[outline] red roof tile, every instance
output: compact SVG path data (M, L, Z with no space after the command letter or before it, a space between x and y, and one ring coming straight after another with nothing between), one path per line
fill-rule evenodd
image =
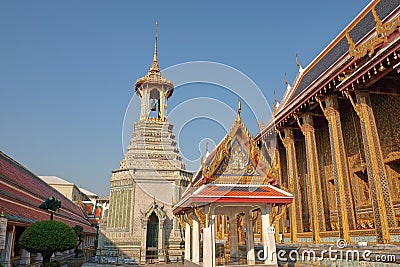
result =
M198 193L196 195L201 196L199 195L206 196L225 196L254 197L287 197L288 195L273 188L269 186L265 185L254 186L254 185L243 186L239 185L209 185Z
M186 207L190 207L194 204L199 204L219 202L228 203L264 203L287 204L292 203L293 195L274 186L270 185L238 184L208 184L200 186L199 188L190 188L187 193L174 208L174 213L178 212Z
M3 211L6 217L11 221L18 221L28 223L36 221L47 220L50 218L49 213L39 208L39 205L49 197L53 196L61 201L61 209L54 215L54 219L61 221L71 226L81 225L86 233L95 233L95 230L87 219L85 215L79 207L56 190L44 182L39 178L24 167L0 151L0 212Z

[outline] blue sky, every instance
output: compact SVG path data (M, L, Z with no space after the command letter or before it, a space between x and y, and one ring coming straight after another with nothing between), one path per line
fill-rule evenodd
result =
M270 104L273 100L273 90L277 92L278 99L283 96L284 90L283 76L286 71L288 81L292 82L297 72L294 54L299 53L299 61L303 67L307 66L370 1L243 1L234 3L230 1L58 1L1 1L0 6L0 149L38 175L57 175L102 196L108 194L111 171L118 167L123 155L121 135L125 112L134 92L135 81L146 74L151 64L155 27L155 22L159 21L159 62L162 69L181 63L200 60L223 63L242 72L254 81L261 90ZM198 143L206 137L218 143L225 133L223 127L212 121L189 122L179 139L179 146L188 158L199 158ZM201 84L177 87L169 104L169 109L194 97L211 97L222 100L233 109L237 107L237 96L229 94L217 86ZM250 129L254 135L257 128L251 125Z

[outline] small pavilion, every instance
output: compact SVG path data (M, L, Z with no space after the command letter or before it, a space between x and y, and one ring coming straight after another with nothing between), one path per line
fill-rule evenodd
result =
M189 265L210 266L240 264L247 265L264 264L270 266L277 266L274 223L282 214L278 210L285 211L280 207L292 203L293 195L277 187L276 171L278 167L267 161L261 152L260 145L256 143L242 122L240 115L240 103L239 101L238 115L229 132L213 151L205 159L178 203L173 207L173 211L185 232L185 260Z

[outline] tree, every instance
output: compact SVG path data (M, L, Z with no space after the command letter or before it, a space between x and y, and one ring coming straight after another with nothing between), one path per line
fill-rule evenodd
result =
M81 250L79 248L85 236L84 232L83 231L83 227L79 225L75 225L73 228L74 231L77 238L77 240L75 248L75 258L78 258L80 256Z
M23 248L32 253L41 253L43 260L43 266L47 266L50 262L51 255L56 252L62 252L66 250L72 249L75 247L77 239L74 229L63 223L58 221L49 220L47 221L43 221L37 222L33 224L24 231L19 240L19 245Z

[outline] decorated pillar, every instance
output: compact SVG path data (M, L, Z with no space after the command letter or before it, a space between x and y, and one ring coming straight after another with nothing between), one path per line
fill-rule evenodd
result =
M386 172L377 127L368 91L356 91L356 102L355 104L349 92L346 91L346 95L349 99L360 119L361 129L367 168L368 180L375 222L376 238L378 243L390 243L390 237L389 228L396 226L395 221L395 217L392 199L389 192Z
M164 249L165 236L164 225L165 218L159 218L159 222L158 245L158 254L159 262L164 262L165 258Z
M230 246L230 254L231 262L233 258L234 259L239 258L238 249L238 230L237 225L236 214L235 212L231 212L228 216L229 216L229 220Z
M200 224L198 218L196 217L193 218L192 237L192 260L193 262L198 264L200 261L200 257L199 259L200 253L200 246L199 237L200 233L199 232L200 228Z
M302 232L302 216L301 193L298 178L298 173L296 157L296 153L294 139L293 128L284 128L284 137L279 130L278 133L286 150L289 190L294 196L290 211L290 224L291 242L297 242L297 235L298 231Z
M307 165L309 193L309 199L311 207L310 214L311 212L311 224L313 239L314 242L319 243L320 241L320 231L325 231L325 218L323 202L322 190L322 186L320 174L319 163L316 142L314 124L312 114L307 113L302 116L302 124L297 116L296 118L301 130L305 137L306 155Z
M252 212L250 208L245 215L246 228L247 238L246 246L247 252L247 265L254 265L255 263L255 256L254 241L254 237L252 221Z
M206 224L204 228L203 229L203 266L206 267L211 267L215 266L215 237L213 233L213 229L215 225L215 215L211 214L208 216L206 216ZM207 209L206 212L208 212Z
M185 224L185 255L185 260L190 260L191 258L191 228L189 223L187 221Z
M216 216L215 219L215 226L216 224L215 230L216 228L215 234L217 237L218 238L219 238L220 232L220 226L221 228L220 223L221 219L220 221L220 216Z
M212 243L212 256L213 254L212 261L212 266L216 266L216 240L214 232L215 224L215 219L216 215L211 215L214 213L215 209L212 208L210 204L211 213L210 220L211 233L212 239L211 237Z
M221 228L220 238L223 239L225 238L225 229L226 221L226 217L225 215L221 215L221 226L220 230Z
M11 266L11 260L12 254L14 247L15 230L15 226L7 226L6 238L5 245L4 249L1 250L1 254L0 261L5 267L7 267Z
M350 175L344 141L337 97L336 95L330 95L324 99L325 107L319 99L317 99L324 114L328 122L333 168L335 190L339 228L339 238L347 240L345 241L350 242L349 230L356 229L356 223L353 198L352 196Z
M274 152L273 166L270 166L274 169L278 171L276 173L278 182L281 187L281 189L284 185L281 172L277 170L279 170L280 162L280 158L278 146L276 144ZM281 217L275 225L275 236L276 240L279 240L280 236L280 233L284 234L283 233L285 217Z
M146 264L146 245L147 227L147 218L142 218L142 226L141 243L141 257L140 261L142 264Z
M278 266L277 262L277 258L274 229L270 224L270 218L269 214L272 210L270 205L266 206L268 207L262 207L261 210L262 233L263 245L264 256L263 262L269 266Z

